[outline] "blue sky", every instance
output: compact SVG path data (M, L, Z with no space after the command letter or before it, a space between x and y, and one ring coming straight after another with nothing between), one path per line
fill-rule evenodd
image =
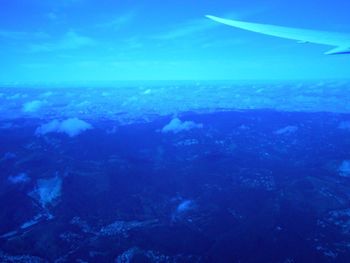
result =
M140 0L136 1L98 0L0 0L0 61L1 65L0 83L26 83L39 82L46 83L133 80L231 80L280 79L310 79L349 78L350 55L336 56L326 56L322 54L332 47L300 43L256 34L218 24L204 17L207 14L255 22L350 33L350 2L342 0L316 0L296 1L270 0L264 1L185 0L169 1Z

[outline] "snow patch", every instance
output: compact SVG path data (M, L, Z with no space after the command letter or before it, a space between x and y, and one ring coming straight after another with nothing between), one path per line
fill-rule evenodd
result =
M173 118L167 125L162 128L162 133L175 133L175 134L180 132L187 131L198 128L203 128L203 124L196 123L191 121L186 121L182 122L179 118Z
M74 137L80 134L85 131L93 128L92 125L84 121L77 118L71 118L63 121L54 120L48 123L44 124L37 128L35 134L39 136L44 135L50 133L64 133L68 135L70 137Z

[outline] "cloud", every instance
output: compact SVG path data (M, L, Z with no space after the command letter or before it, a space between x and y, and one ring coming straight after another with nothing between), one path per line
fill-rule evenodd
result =
M78 3L84 2L84 0L61 0L62 2L63 3L67 5L75 4Z
M65 133L71 137L77 136L78 135L82 132L87 130L92 129L92 126L88 123L84 121L80 120L76 118L72 118L61 122L60 128L59 131Z
M338 169L339 175L345 177L350 177L350 160L344 160L340 165Z
M350 131L350 121L341 121L343 122L339 123L338 128L342 130L349 131Z
M41 93L40 96L41 97L47 98L48 97L52 96L54 93L50 91L46 91L48 92Z
M188 22L177 25L174 29L168 31L158 35L155 35L154 38L162 40L169 40L186 37L190 35L201 33L214 28L218 26L218 24L213 22L208 19L204 18L200 18L202 19L197 19L189 20Z
M32 70L34 69L36 70L40 69L44 69L49 67L53 64L45 63L24 63L19 65L21 66L21 67Z
M190 200L185 200L183 201L177 206L176 211L178 213L185 213L190 210L194 209L195 205L194 201Z
M31 101L24 104L22 108L22 111L26 113L32 113L36 112L42 108L42 107L45 103L44 101L36 100L32 101Z
M202 124L198 124L194 122L190 121L186 121L182 122L180 119L176 118L173 118L167 125L162 128L162 133L175 133L175 134L180 132L187 131L198 128L202 128L203 126Z
M31 46L31 51L34 52L48 52L66 50L72 50L81 48L85 47L94 46L96 43L96 41L89 37L80 35L77 33L73 31L69 31L60 39L56 42L48 42L40 44L36 44Z
M3 156L4 157L0 158L0 162L3 161L12 160L10 159L15 159L17 155L14 153L10 152L6 152Z
M54 1L49 1L56 6L68 7L75 4L82 3L86 0L56 0Z
M10 95L5 98L8 100L16 100L25 98L29 95L25 94L18 93L11 95Z
M107 22L101 23L96 25L97 28L103 28L119 30L121 28L133 22L136 16L136 13L134 12L127 12L127 13L120 15L111 20Z
M32 191L29 195L35 199L40 203L43 208L45 208L50 204L52 205L60 197L61 193L62 184L62 180L60 177L56 176L56 177L48 179L40 179L37 181L37 185L33 192Z
M195 202L192 200L182 200L180 204L179 203L176 209L173 213L172 216L172 220L173 222L180 221L186 218L189 214L195 210L197 206Z
M92 125L82 120L75 118L71 118L63 121L54 120L48 123L44 124L37 128L35 134L39 136L44 135L50 133L64 133L68 135L70 137L74 137L80 134L85 131L93 128Z
M54 12L48 12L50 13L46 14L46 16L49 20L54 21L56 21L58 19L58 15Z
M10 176L8 179L10 183L15 184L23 184L29 182L31 180L29 176L25 173L21 173L15 176Z
M202 18L189 20L186 22L178 24L172 29L162 33L154 36L155 39L166 40L171 40L191 36L195 34L199 34L218 27L223 26L218 23L216 23L204 17ZM241 19L245 17L250 16L254 14L260 13L265 9L259 8L249 10L232 12L221 15L220 16L227 18L237 19Z
M201 43L200 47L205 48L209 48L220 47L220 48L236 46L241 46L247 44L247 41L244 39L234 37L230 39L225 38L221 39L212 39L206 38L202 39L202 43Z
M56 120L54 120L48 123L44 124L37 128L35 134L38 135L44 135L50 133L58 132L60 128L60 121Z
M0 38L2 38L12 40L20 40L39 39L45 39L49 37L49 35L44 32L39 31L35 32L14 31L12 31L0 30Z

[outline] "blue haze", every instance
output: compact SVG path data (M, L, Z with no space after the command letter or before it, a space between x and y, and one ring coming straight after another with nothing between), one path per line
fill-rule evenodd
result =
M53 1L31 0L24 1L18 0L9 1L1 0L0 17L0 83L28 83L37 82L46 83L95 81L99 82L127 80L180 80L307 79L348 78L350 65L349 56L326 56L322 55L330 47L315 45L303 45L291 41L278 39L247 32L217 24L205 18L206 14L257 22L313 29L346 32L350 32L350 23L348 13L350 2L341 0L329 1L279 1L275 0L263 1L161 1L63 0Z
M350 55L328 56L322 54L331 47L309 44L303 44L248 32L219 24L205 18L207 14L261 23L350 33L350 1L295 1L151 0L0 0L0 262L19 263L79 262L118 263L207 263L211 262L274 263L350 263L350 83L349 79Z

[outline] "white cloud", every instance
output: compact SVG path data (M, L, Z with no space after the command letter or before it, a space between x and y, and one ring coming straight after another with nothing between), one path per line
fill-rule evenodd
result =
M53 95L54 93L50 91L46 92L45 92L41 94L40 93L40 97L49 97Z
M60 127L60 122L58 120L54 120L48 123L44 124L37 128L35 134L38 135L44 135L49 133L58 132Z
M35 32L14 31L12 31L0 30L0 38L15 40L19 40L38 39L45 39L49 37L48 34L39 31Z
M0 125L0 129L4 129L7 130L12 129L16 127L18 127L18 126L10 122L5 122L7 123L4 123Z
M172 215L172 220L173 222L180 221L186 218L190 213L196 209L196 203L192 200L183 200L176 208Z
M5 98L8 100L14 100L26 98L28 96L27 94L15 93L17 94L10 95Z
M22 224L20 228L22 229L26 229L40 222L40 219L42 219L42 214L39 214L37 215L32 219Z
M50 204L54 204L55 201L60 197L61 193L62 184L62 180L60 177L56 176L56 177L48 179L40 179L37 181L37 185L33 192L32 191L29 195L35 199L40 203L43 208L45 208Z
M340 165L338 169L339 175L345 177L350 177L350 160L344 160Z
M44 101L36 100L32 101L31 101L24 104L22 108L22 111L28 113L32 113L36 112L42 108L42 107L45 103Z
M81 48L85 47L94 46L97 42L91 38L79 34L74 31L68 31L62 38L55 42L48 42L40 44L36 44L31 46L31 51L34 52L48 52L66 50L72 50Z
M173 30L170 30L161 34L154 36L154 38L164 40L170 40L189 36L195 34L203 32L216 27L218 26L218 23L214 23L208 19L204 18L200 19L194 19L182 24L177 25Z
M190 19L186 22L177 24L173 28L166 31L157 35L153 36L155 39L164 40L172 40L191 37L192 36L196 38L202 33L205 33L210 30L223 26L218 23L215 23L207 18L203 17L202 18ZM227 18L237 19L241 19L244 17L250 16L256 13L262 12L262 8L257 8L255 9L251 9L249 12L245 11L238 11L224 14L219 16ZM228 41L228 40L218 42L216 39L212 39L209 41L215 40L216 44L223 45L223 42ZM207 35L204 35L206 41L211 38ZM235 40L229 40L232 41L237 41Z
M23 184L29 182L31 180L29 176L25 173L19 173L19 174L15 176L11 176L8 178L9 182L11 182L13 184Z
M113 19L107 22L101 23L96 25L97 28L109 28L118 30L119 29L131 23L132 23L135 18L136 15L135 12L127 12L127 13L117 16Z
M341 121L343 122L339 123L338 128L346 131L350 131L350 121Z
M180 119L176 118L173 118L167 125L162 128L162 133L168 133L172 132L173 133L177 133L185 131L189 131L189 130L198 128L202 128L203 126L202 124L198 124L194 122L190 121L186 121L182 122Z
M80 134L85 131L93 128L92 125L82 120L75 118L71 118L63 121L54 120L48 123L44 124L37 128L35 134L39 136L44 135L50 133L64 133L68 135L70 137L74 137Z
M25 68L25 69L29 69L31 70L35 69L36 70L43 69L47 68L46 69L51 66L52 66L52 64L46 63L24 63L19 65Z
M6 152L0 160L0 162L3 161L14 159L18 156L14 153L10 152Z
M62 122L61 123L59 131L65 133L71 137L77 136L78 135L82 132L87 130L92 129L92 126L88 123L84 121L80 120L76 118L70 118L72 119L68 119Z
M58 15L56 13L52 12L49 13L45 16L50 20L54 21L58 19Z

